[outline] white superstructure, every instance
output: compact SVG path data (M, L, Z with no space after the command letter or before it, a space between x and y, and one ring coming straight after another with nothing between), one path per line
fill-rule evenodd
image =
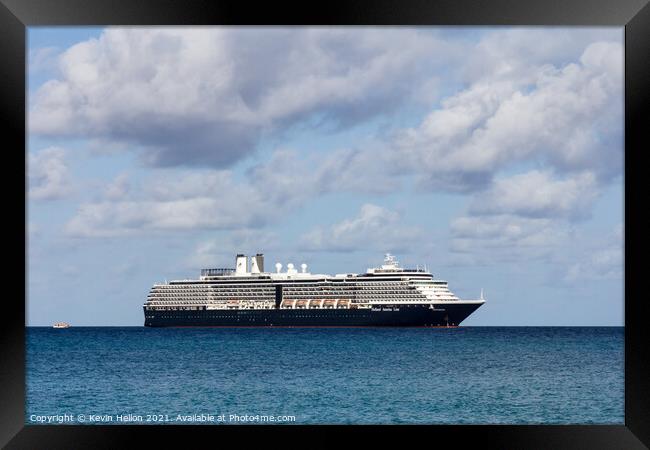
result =
M259 253L250 258L250 266L247 256L237 254L235 269L203 269L199 279L176 280L153 286L144 305L145 310L248 309L368 309L385 305L427 305L434 309L436 304L481 304L485 301L482 297L476 300L461 300L450 291L446 281L437 279L425 268L407 269L401 268L393 255L386 254L383 266L369 269L364 274L346 273L333 275L309 273L306 263L302 263L299 270L291 263L287 263L285 272L281 263L275 264L275 272L264 272L264 255Z

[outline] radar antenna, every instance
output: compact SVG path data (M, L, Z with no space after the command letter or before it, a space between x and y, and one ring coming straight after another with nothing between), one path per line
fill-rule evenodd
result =
M386 252L384 261L385 265L389 266L393 266L397 267L399 264L399 263L395 258L395 256L389 253L387 253Z

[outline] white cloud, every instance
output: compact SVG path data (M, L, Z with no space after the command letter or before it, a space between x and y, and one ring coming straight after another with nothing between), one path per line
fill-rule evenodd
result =
M59 109L70 133L140 143L150 164L161 166L184 164L226 165L251 153L260 133L282 131L302 121L346 125L391 110L424 77L435 87L437 81L423 72L458 58L448 54L450 48L467 50L462 59L469 62L488 54L490 62L481 72L462 66L468 85L444 100L416 126L328 153L276 150L269 159L250 168L241 182L228 170L186 172L158 171L139 190L130 185L125 175L106 189L104 201L82 205L65 229L74 236L98 236L199 229L259 229L272 222L279 222L310 199L331 192L382 194L398 192L416 176L422 189L477 193L464 216L451 224L451 250L458 254L475 249L480 256L499 251L506 259L522 249L523 253L544 256L568 235L564 224L551 219L572 221L588 217L594 199L603 186L622 171L622 46L616 42L571 41L565 32L538 47L507 42L526 33L491 32L477 45L442 44L433 34L412 30L365 32L354 30L260 30L204 29L198 34L190 29L108 29L101 38L69 49L62 59L62 79L44 87L33 113L48 111L57 117ZM357 241L379 243L386 251L411 244L381 236L377 222L400 225L393 212L368 205L356 218L313 230L302 239L303 248L355 251ZM495 177L500 171L516 165L542 167L517 176ZM435 49L441 50L439 61L413 65ZM46 122L34 122L41 133L48 133ZM242 142L235 129L245 130Z
M230 231L225 237L200 242L186 259L186 266L191 269L196 269L214 267L234 267L234 257L235 253L240 253L248 255L252 255L262 252L267 252L279 248L279 237L276 233L257 229L243 229ZM270 267L264 269L268 271Z
M412 87L424 79L434 86L431 67L441 67L460 58L459 44L438 39L432 32L417 29L327 28L301 28L152 27L148 28L106 28L99 37L71 46L59 58L60 78L45 82L34 95L30 116L30 132L41 135L67 135L127 142L139 146L144 163L156 166L191 165L226 166L250 154L263 132L281 132L296 123L317 119L322 123L335 126L347 126L380 114L389 113L406 100L412 100Z
M360 192L370 194L387 194L399 191L402 185L399 174L393 170L391 158L378 142L375 141L367 144L364 150L353 148L340 149L329 153L315 163L313 182L317 185L320 192Z
M534 170L523 174L497 179L488 190L476 195L470 205L469 212L474 215L501 214L507 213L527 217L582 219L588 217L593 203L597 195L597 185L595 175L587 171L565 179L555 179L549 171L540 171Z
M511 78L534 77L534 73L537 67L547 64L561 66L579 59L585 48L591 43L604 40L622 42L623 33L621 29L583 28L578 31L574 28L526 27L517 27L498 30L487 34L480 40L472 57L467 59L462 71L464 80L469 83L488 77L499 78Z
M288 150L276 150L268 161L255 165L247 171L245 183L255 190L262 200L277 205L282 205L286 208L293 208L299 205L308 198L325 192L325 188L320 181L319 167L300 157L299 152Z
M336 251L345 252L363 250L381 252L385 251L400 252L410 248L424 236L423 232L419 228L403 224L402 219L398 213L373 204L364 204L356 217L344 220L328 227L317 227L306 233L300 237L300 245L303 250L320 251Z
M587 248L581 252L582 259L569 264L562 280L568 283L573 283L587 280L622 279L624 266L624 246L623 225L620 224L607 236L599 241L599 244L593 248Z
M303 205L305 201L316 195L353 189L356 185L343 182L332 169L339 154L312 161L300 158L296 151L278 150L268 162L256 165L246 172L244 180L238 181L231 171L225 170L180 171L168 169L156 171L137 186L132 186L125 173L119 175L105 187L102 200L81 205L76 214L65 226L66 234L81 237L102 237L128 235L154 231L158 232L196 229L238 229L243 228L258 229L270 223L283 220L288 213ZM252 243L251 238L261 236L256 232L249 235L232 235L241 238L236 244L247 245ZM371 192L379 189L370 187Z
M263 186L263 195L270 201L294 205L321 194L336 192L359 192L375 194L384 194L396 191L399 187L399 181L385 172L388 162L381 152L375 153L349 148L345 148L330 152L306 157L296 151L280 149L274 152L270 159L251 168L247 173L247 182L257 186Z
M222 267L224 268L233 266L232 259L233 254L232 249L228 249L224 250L223 244L216 240L211 240L199 243L190 256L186 258L185 265L191 269L197 269L217 267Z
M127 173L122 173L115 178L105 189L104 195L106 199L111 200L119 200L126 197L130 189L130 185Z
M68 235L80 237L101 237L131 235L152 232L164 232L184 230L259 228L270 222L282 219L286 213L299 205L305 199L306 192L300 189L300 180L289 177L289 168L274 173L269 167L261 166L252 172L260 176L249 177L243 182L237 181L230 170L185 171L169 170L158 170L135 188L126 188L129 184L124 174L117 177L105 190L104 200L80 205L76 214L64 227ZM273 167L274 161L268 164Z
M480 217L470 216L457 218L451 222L451 230L450 252L455 253L468 254L475 262L498 261L519 261L523 258L545 258L552 254L569 236L569 231L552 220L543 218L527 218L506 214Z
M238 230L235 230L229 234L227 243L230 248L238 248L238 253L242 253L250 255L265 251L276 249L280 247L279 242L280 238L277 233L258 229L242 229Z
M58 47L49 46L29 50L28 61L28 68L29 74L33 74L53 70L56 68L56 62L60 52Z
M569 282L573 282L581 280L591 280L612 279L621 278L623 266L623 253L622 248L609 247L598 251L590 255L586 261L573 264L567 270L564 281Z
M171 231L176 230L257 228L282 219L290 212L302 206L308 199L330 192L355 191L382 193L390 192L396 186L390 181L379 182L380 173L372 169L372 161L355 160L356 154L351 150L343 150L319 157L305 158L294 150L276 150L268 161L255 165L245 172L243 180L238 181L231 170L198 170L158 169L141 184L132 185L126 173L120 174L103 189L102 200L81 205L76 214L66 225L66 232L72 236L99 237L135 234L150 231Z
M589 45L583 52L579 62L558 67L548 64L536 66L517 77L507 71L503 74L490 73L474 82L470 87L444 100L440 108L433 111L418 126L398 132L392 145L394 152L394 163L403 170L421 174L420 184L430 189L471 190L484 188L493 173L509 166L526 161L539 161L565 172L590 170L605 180L620 174L622 167L622 79L623 57L622 44L615 42L597 42Z
M413 171L420 167L421 187L475 193L466 215L451 222L451 251L475 262L529 258L552 258L566 243L572 232L565 222L589 218L595 200L606 184L621 174L623 155L622 128L622 46L615 42L596 42L587 45L577 62L566 62L562 65L549 64L547 59L535 60L539 55L517 61L508 56L500 64L494 63L465 90L443 101L442 108L432 112L421 124L398 135L397 149L403 150L397 163ZM519 175L495 177L500 171L520 165L542 167ZM490 34L483 43L493 55L499 52L494 44L500 37ZM514 50L506 45L504 53L518 54L523 47ZM548 50L555 45L541 45Z
M28 174L29 196L32 200L54 200L62 198L72 191L69 178L69 170L65 161L66 153L64 149L56 147L50 147L35 153L29 153L27 169Z

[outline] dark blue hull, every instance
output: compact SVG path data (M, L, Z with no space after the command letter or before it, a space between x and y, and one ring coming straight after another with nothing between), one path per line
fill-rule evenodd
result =
M326 327L352 327L375 326L415 327L438 326L457 326L482 304L444 304L432 309L428 306L414 305L403 305L369 309L273 309L251 310L170 310L157 311L145 309L145 326L156 327L206 327L210 326L229 327L307 327L311 326Z

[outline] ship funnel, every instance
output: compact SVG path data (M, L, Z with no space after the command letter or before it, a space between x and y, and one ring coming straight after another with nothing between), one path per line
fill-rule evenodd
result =
M280 272L282 268L282 264L278 262L278 263L275 264L276 272L279 273L280 273Z
M307 273L307 264L303 263L304 264L301 264L302 273Z
M242 254L238 254L236 257L236 265L235 274L238 275L244 275L248 273L248 267L247 260L246 256Z
M258 253L256 256L252 256L250 257L251 263L251 273L260 273L264 272L264 258L263 254Z

